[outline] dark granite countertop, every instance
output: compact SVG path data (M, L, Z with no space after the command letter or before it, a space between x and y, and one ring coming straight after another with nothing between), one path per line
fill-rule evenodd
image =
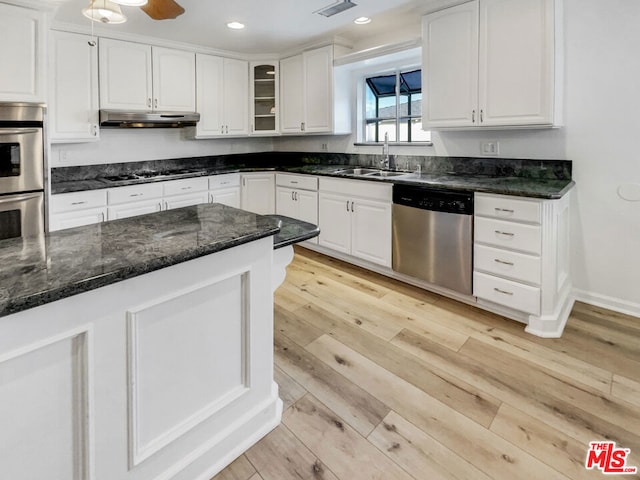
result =
M108 188L170 180L239 172L275 171L392 183L399 183L464 191L481 192L548 199L560 198L574 186L570 173L570 161L546 161L507 159L476 159L449 157L421 157L422 174L406 171L403 176L390 177L353 176L337 173L339 169L352 168L359 165L368 168L375 167L379 162L366 156L354 157L336 154L334 159L307 153L303 158L290 158L293 154L282 154L282 157L270 158L262 164L255 165L260 159L244 162L230 160L226 163L205 162L201 159L180 163L176 160L145 162L129 166L118 164L104 166L70 167L55 170L52 180L52 193L56 194ZM165 176L115 181L107 180L104 176L121 168L137 168L142 172L149 168L162 168L165 164L175 168L191 168L190 172L177 177ZM394 163L398 165L407 165L418 160L409 157L397 157ZM72 172L70 176L60 173L64 170ZM353 164L360 159L363 164Z
M319 235L320 231L319 227L310 223L289 217L274 214L266 215L266 216L275 220L276 220L280 230L274 237L274 249L278 249L289 245L310 239Z
M43 236L0 240L0 316L4 316L104 286L272 235L279 232L278 219L255 214L219 204L203 204L194 206L53 232ZM285 229L290 230L287 242L295 242L304 239L304 235L293 235L309 228L295 225Z

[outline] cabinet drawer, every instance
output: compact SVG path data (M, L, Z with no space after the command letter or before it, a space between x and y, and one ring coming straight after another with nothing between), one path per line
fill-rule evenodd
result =
M103 207L107 205L107 190L94 190L92 191L86 191L52 195L51 200L51 211L55 213L92 208Z
M162 197L163 188L161 183L135 185L110 189L108 192L108 201L109 205L119 204Z
M227 188L236 186L240 186L240 174L236 173L230 174L223 174L212 176L208 178L209 184L209 189Z
M359 197L390 202L392 201L392 193L393 185L390 183L381 183L373 181L361 180L349 180L329 178L320 178L319 183L319 190L325 192L331 192L346 195L350 197Z
M475 217L475 242L483 243L540 255L541 251L541 230L540 226L529 225L512 222L480 217Z
M318 189L318 178L313 176L296 175L286 174L276 174L276 185L299 189L313 190L314 191Z
M476 244L474 248L474 269L533 284L540 285L541 277L541 258L537 256L520 253Z
M540 315L540 288L530 286L478 272L474 272L474 295L480 298L521 311L536 315Z
M541 220L541 206L540 202L515 198L510 196L490 195L475 194L475 215L540 224Z
M167 196L200 192L208 190L209 186L208 179L205 177L200 177L194 178L163 182L163 195Z

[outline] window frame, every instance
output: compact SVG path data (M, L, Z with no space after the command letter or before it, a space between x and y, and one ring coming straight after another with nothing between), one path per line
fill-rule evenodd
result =
M422 71L422 67L420 63L387 69L382 69L378 71L369 71L360 76L358 84L358 102L360 105L358 119L358 140L354 145L381 145L385 142L380 138L377 126L376 131L376 141L367 141L367 126L371 123L378 123L387 119L378 116L369 118L366 116L367 96L367 79L377 77L396 75L395 86L395 116L388 118L388 120L395 120L396 139L400 139L400 127L403 122L407 123L408 130L407 134L409 139L408 141L389 141L390 145L411 146L429 146L433 145L432 139L428 140L411 141L411 128L410 123L413 118L418 118L418 115L411 115L411 103L409 103L407 115L400 116L401 82L401 74L418 70ZM376 110L378 110L378 98L376 98ZM427 131L430 137L431 137L431 131ZM423 117L422 113L419 118Z

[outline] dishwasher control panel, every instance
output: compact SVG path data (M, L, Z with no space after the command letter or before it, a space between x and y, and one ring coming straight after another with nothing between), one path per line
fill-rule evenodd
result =
M468 215L473 215L473 193L428 188L428 187L394 184L393 191L393 203L420 209L441 212Z

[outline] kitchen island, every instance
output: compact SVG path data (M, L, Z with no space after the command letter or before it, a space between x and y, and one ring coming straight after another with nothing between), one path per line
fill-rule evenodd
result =
M13 479L60 478L79 480L209 479L279 423L282 406L273 377L273 281L275 277L274 246L285 252L294 241L318 234L315 225L290 225L286 219L265 217L218 204L206 204L55 232L46 236L0 241L0 412L0 476Z

